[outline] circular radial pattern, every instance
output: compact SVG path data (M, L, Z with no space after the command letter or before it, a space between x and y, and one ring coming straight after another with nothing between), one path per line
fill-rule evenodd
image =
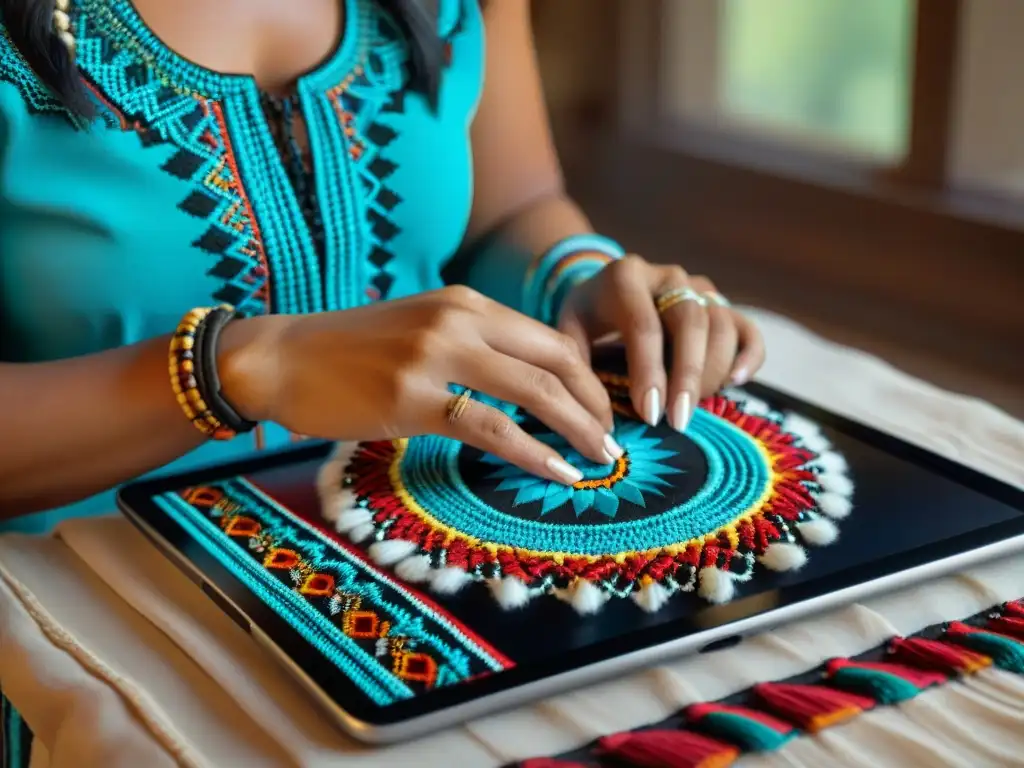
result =
M445 438L430 436L397 441L340 445L318 478L325 516L342 534L367 547L370 557L408 581L429 583L434 590L450 594L475 581L487 582L501 606L515 609L541 593L567 600L582 613L597 611L610 597L632 597L644 610L658 610L674 592L697 589L708 601L725 602L733 596L735 582L751 578L757 561L774 571L798 568L806 561L805 544L824 545L836 539L834 520L849 514L852 489L843 458L832 451L819 428L802 417L775 412L739 390L702 401L684 435L665 426L651 427L632 418L624 379L605 376L618 412L615 436L626 454L611 466L594 466L534 419L516 414L521 425L585 472L583 480L569 487L535 477L499 459Z

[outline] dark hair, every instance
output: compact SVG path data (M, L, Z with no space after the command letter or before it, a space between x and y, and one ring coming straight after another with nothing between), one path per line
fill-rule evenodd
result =
M68 50L55 33L53 26L54 0L0 0L0 17L10 38L33 70L70 112L83 117L91 117L95 111L84 89ZM410 87L426 97L432 108L436 105L444 55L444 47L437 31L437 0L376 0L379 4L396 22L405 36L410 49Z

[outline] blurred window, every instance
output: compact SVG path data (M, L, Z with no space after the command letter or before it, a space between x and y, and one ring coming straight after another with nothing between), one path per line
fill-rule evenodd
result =
M668 27L664 36L663 106L678 116L822 149L863 154L889 162L897 162L908 152L915 2L909 0L674 0L665 4Z

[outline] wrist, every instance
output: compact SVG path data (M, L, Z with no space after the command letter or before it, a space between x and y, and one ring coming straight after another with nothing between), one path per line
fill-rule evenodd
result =
M221 389L224 397L244 419L255 422L271 420L277 398L278 383L281 370L280 351L283 347L279 342L285 318L280 316L259 316L234 320L227 325L221 333L216 357Z

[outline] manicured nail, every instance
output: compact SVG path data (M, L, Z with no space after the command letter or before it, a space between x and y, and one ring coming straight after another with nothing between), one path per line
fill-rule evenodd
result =
M660 421L662 416L660 399L660 393L657 388L651 388L646 394L644 398L644 416L646 421L652 426L656 426Z
M546 463L547 468L562 482L566 485L573 485L579 482L583 479L583 473L560 458L549 458Z
M684 432L690 420L692 412L691 407L691 396L689 392L683 392L677 399L673 408L672 427L682 434Z
M624 455L624 451L621 446L617 443L613 437L610 434L605 436L604 443L605 451L609 459L608 463L610 464Z
M738 386L747 383L749 376L747 369L741 367L734 372L731 379L732 383Z

